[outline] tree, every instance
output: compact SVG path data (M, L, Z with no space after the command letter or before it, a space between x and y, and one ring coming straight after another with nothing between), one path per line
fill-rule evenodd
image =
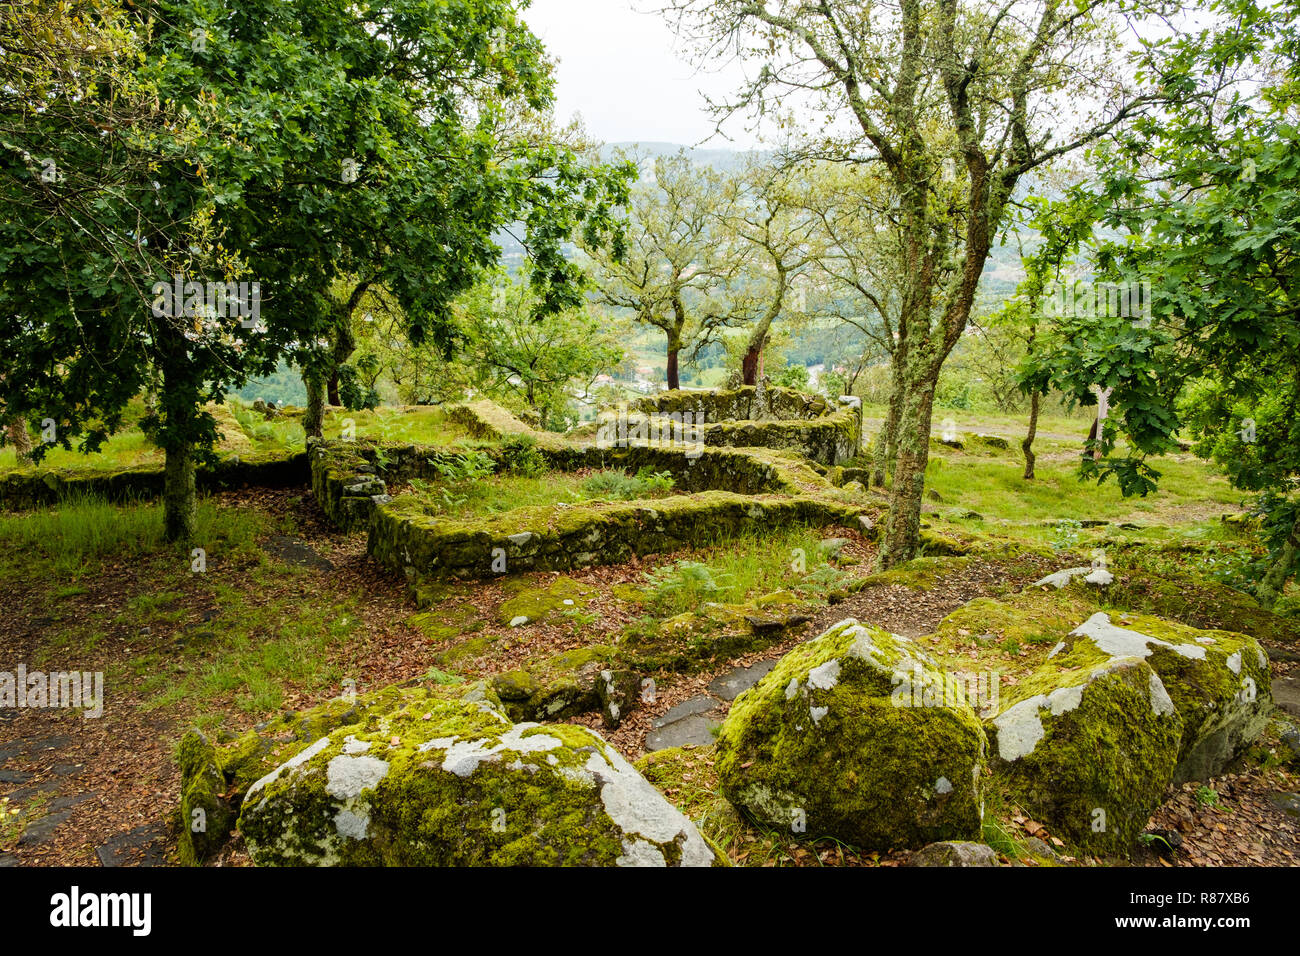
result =
M232 377L227 371L256 363L236 331L220 328L208 311L203 291L183 288L178 308L152 312L152 282L197 262L223 278L235 264L220 255L213 240L211 186L202 157L221 147L223 131L216 123L206 141L199 124L210 115L205 101L188 113L161 96L146 55L151 39L140 15L129 15L112 3L36 3L8 6L1 30L0 99L0 337L6 342L0 400L11 417L51 419L56 441L65 448L79 437L84 451L95 451L120 424L126 404L152 380L163 379L162 402L147 422L167 454L167 531L172 539L188 533L192 520L192 465L187 449L216 439L213 421L195 410ZM207 374L189 375L183 369L190 355Z
M411 340L450 343L450 302L496 262L495 231L508 222L523 221L530 241L536 288L550 310L581 301L580 273L564 256L563 245L577 229L593 244L617 232L610 210L624 197L620 175L592 174L571 152L544 144L502 152L493 136L500 104L518 98L542 110L553 93L542 51L510 0L466 0L450 5L404 0L360 8L321 0L247 0L234 9L190 0L132 4L131 15L91 7L62 37L33 30L32 42L5 58L5 127L16 132L6 148L0 264L0 327L11 344L0 395L10 414L41 413L58 421L61 444L84 432L87 452L118 426L125 404L156 374L163 385L146 426L166 455L165 526L172 541L193 533L195 461L210 457L216 423L201 409L290 355L320 383L328 381L341 321L355 296L335 297L339 277L383 283L399 302ZM35 176L41 156L57 157L54 179ZM227 296L225 283L247 279L252 295ZM65 47L77 54L69 66L49 51ZM159 297L176 277L180 294Z
M887 414L873 448L873 485L883 487L896 459L907 363L908 326L902 320L902 299L905 244L897 204L889 192L889 183L870 167L819 162L811 169L812 182L803 199L816 224L819 253L814 259L815 273L825 291L818 295L815 315L832 318L861 332L868 345L853 363L848 388L867 365L886 357L890 360L891 386Z
M1155 97L1130 94L1114 61L1121 49L1112 15L1139 5L1118 0L1006 0L995 4L940 0L903 0L895 7L871 3L792 0L673 0L667 5L684 35L698 42L702 60L733 50L761 65L735 102L720 105L722 115L759 110L791 123L794 112L820 112L827 122L804 137L806 154L879 166L899 201L899 218L904 238L900 317L907 339L894 478L880 561L887 568L916 556L935 389L941 367L965 329L989 252L1023 176L1115 129ZM1070 96L1100 102L1105 114L1062 131L1060 109Z
M742 385L756 386L764 352L774 324L791 305L794 288L818 255L814 243L816 220L804 211L801 196L806 171L752 161L742 173L726 182L720 227L741 244L738 252L746 258L737 280L732 312L733 319L749 318L749 330L741 363Z
M459 326L465 341L464 354L473 371L474 387L513 406L525 405L543 428L550 428L563 418L569 403L571 386L578 383L586 394L598 374L618 364L624 357L611 332L602 329L603 322L586 308L571 309L543 318L541 302L527 284L499 275L482 283L458 301Z
M1020 259L1025 276L1015 293L987 322L988 328L1007 333L1013 342L1022 344L1022 358L1031 363L1042 333L1042 325L1051 323L1049 301L1064 284L1066 268L1083 243L1091 239L1096 219L1096 209L1077 188L1069 198L1056 201L1033 197L1026 200L1030 212L1024 222L1039 232L1041 240L1033 251L1026 253L1022 246ZM1025 459L1024 480L1034 480L1036 459L1033 448L1044 391L1034 385L1022 386L1019 373L1010 377L1030 399L1030 415L1026 435L1021 445ZM998 358L1000 368L1009 368L1014 364L1002 356Z
M1099 273L1115 282L1151 282L1151 316L1138 321L1111 313L1068 316L1056 347L1037 355L1024 374L1027 387L1055 386L1082 402L1093 388L1111 388L1121 414L1109 417L1081 460L1081 475L1101 482L1115 476L1124 495L1145 495L1158 487L1160 475L1149 460L1175 449L1181 428L1198 438L1198 451L1215 456L1237 488L1258 493L1271 553L1256 582L1256 594L1266 606L1277 601L1300 556L1300 506L1295 491L1300 472L1300 204L1300 33L1297 0L1266 8L1248 0L1221 0L1212 8L1222 25L1148 47L1144 67L1153 78L1182 96L1158 121L1140 123L1114 147L1095 155L1097 185L1086 199L1104 210L1104 224L1127 235L1095 241Z
M721 176L710 168L695 166L684 152L675 156L657 158L653 164L654 181L634 190L627 208L628 225L625 255L584 242L584 249L593 263L600 300L608 306L630 313L637 322L659 329L665 335L667 388L680 388L679 356L686 347L698 351L714 340L733 318L726 294L729 285L739 277L745 255L734 242L727 242L720 227L727 214L728 193Z

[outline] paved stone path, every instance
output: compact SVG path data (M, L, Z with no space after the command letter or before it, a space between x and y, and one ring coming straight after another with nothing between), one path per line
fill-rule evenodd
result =
M24 827L16 843L16 849L36 847L51 840L59 828L69 821L80 804L96 799L96 794L78 787L78 778L85 765L68 761L52 763L45 778L37 780L35 773L4 767L14 757L56 754L73 743L72 737L57 735L16 739L0 744L0 784L19 785L8 796L8 808L21 810ZM96 851L102 866L145 865L165 865L166 822L158 821L112 837ZM16 867L21 865L20 857L14 853L0 853L0 867Z
M715 729L721 726L723 703L732 701L741 693L755 685L774 668L777 660L771 659L746 667L737 667L719 676L708 685L709 693L689 699L672 707L662 716L653 721L645 743L647 752L683 746L708 746L713 744Z

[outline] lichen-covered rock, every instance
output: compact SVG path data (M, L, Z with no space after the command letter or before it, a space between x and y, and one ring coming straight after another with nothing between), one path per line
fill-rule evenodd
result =
M931 844L916 852L908 861L908 866L917 867L995 867L999 865L995 851L986 844L967 841L945 841Z
M183 781L178 826L178 846L181 863L185 865L196 865L212 855L227 841L237 817L225 795L228 783L218 763L216 749L200 731L192 730L182 739L178 752Z
M1003 695L1003 709L988 722L995 773L1015 798L1056 832L1087 848L1125 853L1133 844L1173 778L1184 724L1158 675L1141 657L1098 658L1084 654L1047 665Z
M685 816L670 805L628 762L594 732L574 725L514 724L488 697L473 693L456 698L431 693L320 738L254 784L246 796L238 824L258 865L357 865L361 866L524 865L713 865L723 861Z
M406 696L426 693L420 688L392 686L370 694L342 696L302 712L288 712L237 737L213 746L199 731L191 731L182 739L177 756L181 771L181 801L178 811L180 861L188 865L200 864L215 854L230 835L246 792L252 784L313 741L341 727L356 723L373 711L391 710ZM467 693L465 687L451 687L438 691L447 694Z
M935 841L979 836L982 816L981 774L984 766L986 739L977 716L960 696L922 698L912 690L945 686L930 656L907 640L848 619L786 655L766 678L737 698L719 735L717 769L723 794L760 822L812 838L830 836L863 848L916 848Z
M1086 644L1090 653L1109 658L1134 657L1146 660L1157 674L1184 724L1173 783L1207 779L1220 773L1232 758L1267 726L1272 704L1267 654L1252 637L1229 632L1201 630L1143 615L1129 615L1122 626L1115 624L1107 613L1097 613L1073 631L1062 647L1078 655Z
M1064 588L1077 578L1083 579L1086 583L1097 586L1107 586L1114 582L1114 575L1104 568L1079 567L1061 570L1034 582L1033 587L1043 587L1052 586L1058 589Z
M642 675L636 671L607 669L600 672L597 684L597 692L604 726L611 729L617 729L622 722L639 704Z

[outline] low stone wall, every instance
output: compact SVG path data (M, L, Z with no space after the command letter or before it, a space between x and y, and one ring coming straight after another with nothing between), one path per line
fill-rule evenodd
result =
M800 525L822 526L856 521L862 509L846 504L812 498L757 497L711 490L697 495L638 502L597 503L529 508L477 519L448 519L427 514L416 496L376 501L371 516L368 551L378 562L413 579L422 578L488 578L501 574L544 570L557 571L623 562L631 558L704 545L723 536Z
M835 406L820 398L781 388L769 388L762 397L754 386L736 389L704 392L671 391L642 399L628 406L625 422L615 422L616 438L633 433L649 419L656 416L672 421L672 436L687 443L696 442L709 447L757 447L791 451L827 466L834 466L858 456L862 435L861 407L857 401ZM597 437L598 443L608 444L612 437L607 426L606 435ZM610 416L623 415L622 411L605 412Z
M723 490L743 495L829 493L835 491L830 481L806 461L766 449L701 448L697 453L676 447L646 443L610 448L570 443L557 436L548 436L549 440L534 446L553 470L570 472L585 469L622 469L633 473L643 468L672 474L676 489L689 494ZM311 485L318 504L334 524L345 531L366 529L377 501L411 479L440 480L433 462L455 456L454 452L417 445L376 444L364 441L311 441L310 446ZM474 416L482 427L480 434L495 434L501 439L519 433L535 440L538 434L520 423L521 432L498 432L490 424L492 403L462 406L465 421ZM508 470L521 445L481 448L496 461L500 470Z
M720 536L799 524L818 526L856 522L865 509L835 489L819 467L796 455L761 447L684 449L675 443L655 444L645 442L610 448L571 442L559 436L537 433L489 401L455 407L449 415L474 435L502 443L478 450L496 460L499 472L509 472L516 456L539 453L556 472L614 468L633 473L644 468L672 474L679 496L653 501L564 503L481 517L453 518L429 512L419 495L390 496L412 478L440 481L435 463L457 453L414 445L379 445L367 442L312 442L310 451L312 491L332 523L347 531L368 530L368 550L379 562L412 578L488 578L501 573L573 569L698 546Z
M768 387L761 403L757 387L745 386L739 388L701 391L670 390L632 402L631 409L644 414L696 414L696 419L714 423L755 420L761 418L810 421L833 413L838 410L821 397L805 395L797 391L781 387Z
M98 474L70 469L44 469L15 471L0 476L0 508L7 510L25 510L54 505L71 496L83 495L98 497L115 502L161 498L164 486L164 471L159 468L138 468ZM268 456L251 459L226 459L211 467L200 467L195 477L199 491L209 493L247 486L282 488L305 485L309 479L308 456L299 452L277 456Z

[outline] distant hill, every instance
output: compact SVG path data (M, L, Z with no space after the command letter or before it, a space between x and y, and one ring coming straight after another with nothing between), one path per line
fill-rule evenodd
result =
M605 144L600 150L602 160L610 160L616 151L632 152L637 151L652 159L673 156L684 150L696 165L707 165L724 172L740 169L750 158L772 156L771 151L737 150L722 148L697 148L666 142L621 142Z

